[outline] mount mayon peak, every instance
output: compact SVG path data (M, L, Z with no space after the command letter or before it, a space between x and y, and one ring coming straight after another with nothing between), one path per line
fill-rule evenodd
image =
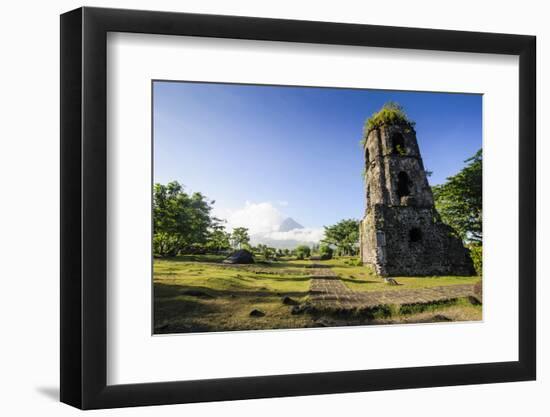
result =
M290 217L289 217L285 219L284 219L282 223L279 226L278 232L286 232L297 229L302 229L305 227L300 224Z
M279 249L293 249L299 245L309 245L317 243L322 239L324 232L322 228L306 228L290 217L285 219L279 224L278 229L270 232L257 233L250 236L250 242L252 245L263 244Z

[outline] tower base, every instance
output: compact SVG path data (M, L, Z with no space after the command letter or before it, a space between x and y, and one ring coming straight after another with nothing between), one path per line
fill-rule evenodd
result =
M453 229L442 222L435 208L423 208L407 206L393 206L375 205L369 207L360 225L360 243L361 261L372 266L378 275L385 276L470 275L476 274L469 252L463 245L461 240L453 233Z

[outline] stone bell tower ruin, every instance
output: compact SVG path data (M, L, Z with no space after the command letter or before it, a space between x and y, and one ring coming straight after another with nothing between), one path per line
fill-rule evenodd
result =
M443 223L435 208L432 192L427 179L419 149L413 124L406 119L394 118L387 121L377 123L365 132L364 148L365 166L366 208L364 217L360 224L360 256L363 263L371 265L378 274L384 276L451 275L473 275L474 269L469 253L451 227Z

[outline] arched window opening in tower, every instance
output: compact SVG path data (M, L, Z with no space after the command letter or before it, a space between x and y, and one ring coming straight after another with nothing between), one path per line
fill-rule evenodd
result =
M405 155L406 153L405 142L404 138L401 133L397 132L394 132L391 138L392 146L392 153L398 155Z
M422 233L420 229L415 227L416 228L412 228L409 232L409 240L411 243L415 243L421 241L422 239Z
M397 193L400 198L406 196L410 195L410 189L409 187L411 182L406 172L402 171L398 174L397 180L398 178L397 185Z
M367 166L370 162L370 160L369 151L367 147L365 150L365 158L366 164Z

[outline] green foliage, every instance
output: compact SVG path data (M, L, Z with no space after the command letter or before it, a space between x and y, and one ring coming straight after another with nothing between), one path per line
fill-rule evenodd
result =
M365 122L363 136L361 143L364 147L367 136L370 131L383 125L390 125L394 124L405 125L407 129L414 129L415 123L408 118L402 106L397 103L389 101L390 102L385 103L379 111L375 113Z
M259 244L257 248L257 252L266 260L276 260L278 255L277 250L264 244Z
M181 245L179 240L176 234L171 234L164 232L159 232L153 234L153 252L155 256L160 257L172 257L177 255L180 249Z
M398 154L402 156L406 155L406 151L402 145L398 144L395 147L396 150Z
M218 224L218 219L212 218L210 214L214 201L210 202L200 193L187 194L179 183L174 181L164 185L155 183L153 191L153 224L154 228L153 245L154 255L162 257L175 255L181 252L196 250L205 246L212 227Z
M239 249L244 248L243 245L249 245L250 239L249 232L248 234L248 229L244 227L238 227L233 229L233 231L231 235L231 241L234 248L238 248Z
M303 245L298 245L294 250L294 255L295 255L297 259L302 260L311 256L311 250L309 246Z
M482 245L473 243L469 245L468 246L468 250L469 248L471 258L473 262L477 275L481 276L482 274Z
M321 257L321 259L325 260L329 260L332 259L333 255L333 250L330 246L326 244L321 244L319 248L319 253Z
M209 232L206 245L206 251L216 253L227 250L231 248L231 235L225 231L224 226L219 224L214 224Z
M359 233L359 221L354 219L345 219L332 226L324 226L324 237L322 242L328 245L336 246L336 255L340 256L345 255L356 255L358 251Z
M348 258L350 259L345 259L344 262L346 265L355 266L362 266L363 264L361 260L357 258Z
M443 222L449 225L453 228L463 241L467 242L480 244L482 240L482 150L479 150L473 157L466 160L467 165L457 174L448 178L446 183L432 187L436 208L440 215Z

